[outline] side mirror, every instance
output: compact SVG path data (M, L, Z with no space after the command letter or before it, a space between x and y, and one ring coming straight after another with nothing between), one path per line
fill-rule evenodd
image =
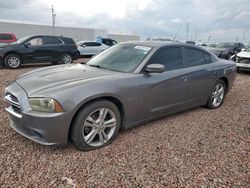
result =
M30 44L32 43L26 42L28 43L24 43L24 46L27 48L32 45Z
M247 49L242 48L241 51L243 52Z
M145 70L147 73L161 73L165 71L165 66L161 64L150 64L149 66L148 64Z
M84 44L80 45L84 48L87 46Z

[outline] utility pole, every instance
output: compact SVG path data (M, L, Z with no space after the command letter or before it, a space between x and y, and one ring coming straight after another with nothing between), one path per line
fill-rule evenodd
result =
M245 38L246 30L244 30L243 33L243 38L242 39L244 43Z
M53 35L55 35L55 28L56 16L53 4L51 7L52 17L52 25L53 31Z
M210 43L211 37L211 35L208 36L208 40Z
M186 28L186 41L188 41L189 35L189 31L190 23L187 23Z
M195 34L194 41L196 41L197 40L198 32L199 31L195 30Z

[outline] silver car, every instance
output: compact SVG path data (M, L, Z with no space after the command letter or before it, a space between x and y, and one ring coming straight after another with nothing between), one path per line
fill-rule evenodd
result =
M77 43L78 48L78 52L79 51L81 56L92 56L98 54L103 51L107 49L108 48L110 47L106 45L98 42L86 41L81 41Z
M231 88L235 79L236 65L230 61L222 60L203 48L192 45L180 43L152 42L129 42L116 45L94 57L86 64L77 64L63 65L38 69L21 76L5 89L5 100L7 104L6 110L10 116L10 126L15 130L26 137L39 143L48 145L61 144L66 144L70 141L77 148L84 151L99 148L110 144L115 138L121 128L126 129L153 119L196 107L205 106L211 109L220 108L226 94Z

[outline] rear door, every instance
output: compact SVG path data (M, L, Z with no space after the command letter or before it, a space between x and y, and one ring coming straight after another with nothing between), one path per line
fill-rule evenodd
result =
M88 55L93 55L97 54L102 50L101 47L101 43L95 42L84 42L82 46L83 49L82 50L83 54Z
M46 55L48 60L51 61L60 61L61 59L61 57L65 50L64 47L64 42L58 38L57 37L49 36L44 36L43 38L44 42L43 46L44 50L47 55Z
M187 95L190 101L194 102L192 103L202 104L206 102L208 98L211 93L213 86L215 83L217 76L217 68L215 64L211 55L205 51L190 47L185 47L184 50L184 66L187 71L190 72L188 79L188 90Z
M158 50L149 61L148 64L163 64L167 70L165 72L161 73L144 74L142 77L142 82L141 84L143 89L140 90L141 102L141 115L143 119L153 116L164 114L168 112L174 111L181 108L185 106L186 101L188 74L190 73L183 68L183 57L181 47L175 46L177 47L165 47Z

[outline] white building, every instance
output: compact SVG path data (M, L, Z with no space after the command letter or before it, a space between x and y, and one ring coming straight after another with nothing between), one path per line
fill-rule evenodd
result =
M7 32L16 34L17 38L19 38L30 35L53 35L53 33L58 36L62 35L64 36L73 38L76 42L82 40L94 40L99 36L104 37L108 37L114 39L118 42L122 42L134 40L140 40L140 37L137 35L133 35L111 34L107 32L109 31L102 29L95 29L83 28L71 27L55 26L53 32L53 27L51 26L46 25L26 24L17 23L5 22L0 22L0 33L4 33Z

